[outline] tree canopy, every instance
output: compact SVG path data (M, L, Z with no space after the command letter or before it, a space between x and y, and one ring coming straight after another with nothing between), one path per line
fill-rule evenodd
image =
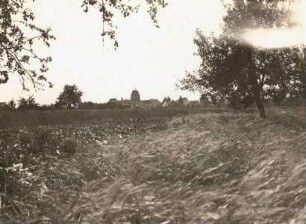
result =
M23 89L27 90L27 81L30 81L36 89L41 86L46 82L46 78L43 74L48 70L47 65L51 60L51 57L42 57L35 52L35 45L38 44L50 45L50 40L54 39L54 36L52 36L50 28L42 29L34 24L35 17L33 13L30 9L25 7L25 0L1 0L0 3L0 84L6 83L9 79L10 75L17 73L19 76Z
M303 79L305 72L305 50L303 46L297 47L290 47L275 49L261 49L255 47L238 36L246 29L266 27L266 28L290 26L290 20L284 18L290 13L281 7L275 7L283 1L270 1L266 0L256 1L243 1L238 0L229 8L227 16L224 19L224 24L223 33L218 37L202 35L201 31L197 31L197 36L194 41L198 49L198 54L202 61L199 69L192 73L188 73L186 77L180 81L180 88L195 91L199 91L213 100L225 98L233 105L242 105L248 108L254 101L259 109L260 117L265 118L266 116L262 100L271 98L278 102L288 97L302 97L304 92L305 86Z
M46 82L52 88L52 83L47 81L45 74L48 70L48 63L51 62L51 57L44 57L38 54L37 47L42 45L50 46L50 41L56 38L51 33L51 28L42 28L36 25L35 16L31 9L27 4L27 0L0 0L0 84L7 83L11 75L18 74L24 90L28 90L29 84L32 84L35 90L45 86ZM93 10L97 10L101 13L102 27L102 36L104 42L104 37L108 37L114 41L114 46L118 48L118 43L116 39L116 26L114 23L114 16L119 15L126 17L132 13L136 13L140 8L140 2L136 0L132 1L114 0L80 0L80 6L86 12ZM146 9L155 25L157 26L156 15L159 7L166 7L165 0L145 0ZM36 2L34 0L29 1Z
M82 7L85 13L90 11L88 10L97 10L101 13L102 23L102 32L101 36L103 37L103 42L105 36L109 38L114 41L114 46L118 48L118 42L116 39L116 31L117 27L114 23L114 17L117 15L122 15L123 17L127 17L134 13L136 13L140 10L141 6L140 1L134 0L129 1L117 0L83 0ZM144 0L142 5L146 5L145 9L148 13L153 23L158 27L158 23L156 17L158 10L161 6L163 8L167 6L166 0Z
M57 106L65 106L68 108L75 108L78 103L81 103L81 98L83 94L83 92L79 90L77 86L75 85L65 85L62 92L60 94L56 103Z
M30 110L37 109L39 106L34 97L33 96L29 96L27 99L22 97L18 101L18 109L23 110Z

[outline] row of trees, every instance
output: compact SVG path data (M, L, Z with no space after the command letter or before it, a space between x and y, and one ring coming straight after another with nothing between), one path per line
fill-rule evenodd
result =
M65 85L62 92L60 94L55 103L56 104L46 105L40 105L38 104L33 96L29 96L28 98L21 97L18 101L17 103L13 100L12 100L7 103L0 103L0 110L16 110L14 109L23 110L33 110L38 109L45 110L43 109L61 108L65 108L69 109L78 107L81 102L81 98L83 94L83 92L79 90L77 86L75 85Z
M30 110L45 109L50 108L50 106L42 105L40 105L38 104L33 96L29 96L28 98L21 97L16 103L14 100L12 100L7 103L0 103L0 111L4 111L19 110Z

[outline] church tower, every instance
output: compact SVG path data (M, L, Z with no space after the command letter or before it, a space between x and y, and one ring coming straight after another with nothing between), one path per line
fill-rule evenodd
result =
M140 102L140 96L139 92L135 89L134 89L131 94L131 101L134 102Z

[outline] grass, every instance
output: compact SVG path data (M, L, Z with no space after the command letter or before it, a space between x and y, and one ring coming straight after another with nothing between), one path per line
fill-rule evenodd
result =
M151 110L146 109L126 110L113 109L97 110L86 110L82 109L78 110L61 110L39 111L0 111L0 129L5 129L27 127L35 127L41 125L65 125L77 123L77 124L82 123L84 124L101 122L112 121L134 118L154 118L159 117L166 118L170 118L174 116L183 115L197 113L221 113L229 110L230 109L218 108L156 108Z
M304 213L305 201L305 161L304 157L305 129L299 123L305 109L280 111L270 107L268 120L257 119L257 114L228 112L216 113L209 111L176 116L165 119L154 117L112 119L105 122L100 121L48 126L39 128L29 127L22 131L27 133L22 141L24 146L51 150L53 145L68 148L69 156L61 156L56 153L48 154L44 158L37 154L36 160L21 168L11 163L5 172L11 183L6 183L6 194L2 194L2 203L0 207L0 221L7 223L83 223L87 224L104 223L149 223L208 223L217 224L230 223L234 224L263 223L305 223ZM16 139L20 139L20 131L2 130L2 136L13 135L8 142L14 147ZM23 148L19 141L16 152ZM76 146L76 150L70 150L71 146Z
M278 123L284 126L288 126L294 128L292 129L297 129L301 130L305 129L306 120L305 107L306 106L298 106L294 107L283 107L279 108L275 107L268 108L268 111L269 119Z
M170 118L175 116L191 114L216 113L241 113L241 111L227 108L157 108L148 110L143 109L133 110L112 110L108 109L102 110L87 110L83 109L77 110L61 110L39 111L0 111L0 129L14 129L18 128L42 126L78 124L82 123L85 124L111 121L118 121L127 120L131 118ZM268 107L266 108L268 116L280 120L286 120L290 121L295 120L294 123L298 125L303 124L305 120L304 117L304 106L295 106L297 107ZM258 109L252 107L242 112L250 114L256 114ZM281 108L281 110L277 109Z

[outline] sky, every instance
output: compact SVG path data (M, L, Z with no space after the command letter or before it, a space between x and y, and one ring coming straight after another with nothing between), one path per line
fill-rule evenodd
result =
M12 76L8 83L0 86L0 102L3 102L33 95L39 103L44 104L54 103L65 84L76 84L84 93L82 101L107 102L110 98L129 99L132 89L137 89L140 93L142 99L163 99L166 95L173 99L177 99L181 96L187 97L191 100L199 100L199 94L178 90L175 85L186 73L198 68L201 59L194 55L197 50L193 42L197 28L208 34L221 32L222 19L225 14L225 10L220 0L168 0L169 4L166 8L160 10L158 14L159 29L154 26L147 13L142 11L127 18L117 18L115 23L118 27L117 38L120 47L115 51L112 44L106 41L103 46L101 35L102 26L101 15L92 11L84 13L80 6L82 0L40 0L35 2L32 8L36 16L36 23L43 27L51 27L56 38L49 49L43 48L38 50L44 54L52 56L52 61L46 76L55 86L51 89L47 88L43 91L36 91L24 92L17 76ZM306 43L306 11L305 0L301 0L301 4L292 7L295 22L297 26L289 29L263 30L248 30L241 38L257 47L267 48L282 47L299 43Z
M142 99L149 99L153 98L161 100L166 96L176 99L181 95L187 97L191 100L199 100L198 94L177 90L175 84L184 77L187 71L191 71L197 68L199 64L199 58L193 55L197 51L193 41L197 27L207 33L220 32L220 24L225 11L219 0L171 0L166 8L160 10L158 15L159 29L154 26L145 12L140 12L128 18L117 19L118 33L119 48L115 51L111 43L107 43L103 46L101 35L101 16L93 12L85 13L81 9L79 0L40 0L35 2L33 9L38 24L44 27L50 26L56 38L52 43L50 49L43 49L44 53L51 55L53 60L49 66L49 70L46 76L55 86L51 89L47 88L43 91L23 92L18 77L12 77L8 83L0 87L0 102L33 95L40 104L54 103L65 84L76 84L84 93L82 101L105 102L112 98L129 98L132 90L136 88L140 93Z

